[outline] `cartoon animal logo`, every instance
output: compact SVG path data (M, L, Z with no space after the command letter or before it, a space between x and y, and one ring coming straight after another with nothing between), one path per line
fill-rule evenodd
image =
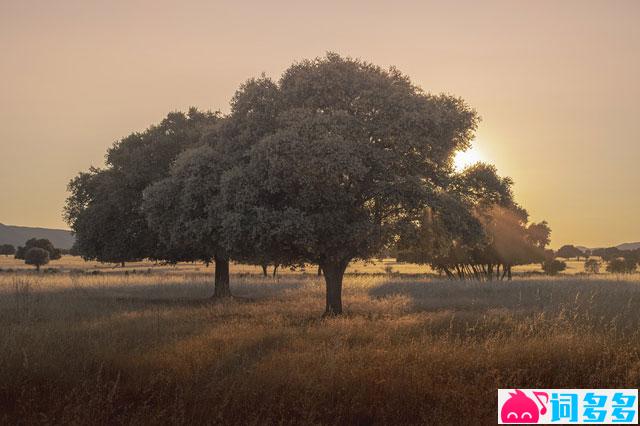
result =
M537 404L520 390L516 389L515 392L509 392L510 397L503 405L501 411L501 421L504 423L537 423L541 414L543 415L547 412L546 405L549 399L548 394L544 392L533 392L541 408L539 409ZM545 397L544 404L539 397Z

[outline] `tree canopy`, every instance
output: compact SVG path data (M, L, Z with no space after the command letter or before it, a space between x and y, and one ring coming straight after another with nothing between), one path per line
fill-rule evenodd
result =
M576 247L572 245L565 245L556 251L556 255L563 258L567 259L574 258L578 258L586 256L584 252Z
M456 151L468 147L478 120L475 112L460 99L445 95L434 96L424 93L396 69L385 70L364 62L329 54L327 57L295 64L286 71L278 84L277 107L279 111L276 130L260 140L248 151L248 162L237 166L224 174L221 184L226 214L223 220L226 243L232 252L263 254L282 259L282 263L310 262L319 264L324 272L327 289L326 315L342 312L341 294L342 278L349 261L374 256L439 196L452 171L452 157Z
M556 275L560 272L565 270L567 266L566 262L555 259L550 260L545 260L542 265L543 270L546 274L551 275Z
M544 250L550 239L550 230L546 222L529 223L528 212L514 201L511 179L500 177L495 167L479 162L452 176L443 196L433 204L404 238L399 241L399 260L426 264L452 278L464 279L470 277L477 279L493 279L494 275L501 278L511 275L511 267L515 265L542 262L545 254Z
M15 247L11 244L3 244L1 245L0 246L0 255L6 255L4 256L14 255L16 251Z
M88 172L82 172L69 183L68 189L70 193L65 208L65 218L75 234L77 251L86 259L119 263L147 258L167 260L199 258L188 253L178 253L166 244L164 237L159 235L148 226L147 219L142 210L142 195L145 188L168 175L170 167L179 154L189 148L199 145L205 132L217 123L219 115L191 108L188 113L172 112L159 124L152 126L140 133L134 133L115 143L107 152L105 169L91 167Z
M278 107L276 84L263 77L259 79L251 79L241 86L232 99L231 112L203 135L201 145L184 151L176 160L167 176L149 186L144 193L143 210L151 227L164 238L166 243L171 250L189 254L195 259L215 262L216 268L214 295L218 297L229 296L229 255L232 250L235 259L257 263L268 263L272 262L271 253L250 248L231 250L223 234L229 230L223 230L224 218L229 212L223 206L221 196L221 181L224 173L247 162L249 150L255 143L274 131Z
M606 268L607 272L616 273L629 274L636 271L638 261L634 258L630 257L619 257L617 258L613 258L608 261Z
M158 125L118 141L107 153L106 167L81 173L70 182L65 215L76 236L77 250L84 258L116 263L147 258L169 261L196 260L216 263L215 296L229 296L229 259L256 264L290 265L316 263L324 273L327 292L325 314L330 315L342 313L342 278L350 261L369 258L393 249L408 259L428 263L452 276L492 277L495 268L510 276L512 265L543 260L550 233L547 222L529 223L527 211L514 201L511 179L499 176L494 166L479 163L457 174L452 164L455 153L468 148L480 118L460 97L427 94L396 68L384 69L369 63L329 53L324 57L292 64L277 82L263 76L249 80L240 87L232 99L230 113L225 116L191 110L187 113L171 113Z
M26 250L24 259L26 265L32 265L36 267L37 271L39 271L41 266L48 264L50 260L50 256L48 251L39 247L34 246Z
M15 255L15 259L26 259L26 254L30 248L40 248L48 252L49 260L56 260L61 258L62 254L60 249L55 248L53 244L50 240L46 239L31 238L25 242L25 246L21 246L16 250Z

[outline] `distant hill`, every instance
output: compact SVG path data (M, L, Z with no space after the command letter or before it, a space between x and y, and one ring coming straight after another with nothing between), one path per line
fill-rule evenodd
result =
M640 248L640 242L636 242L632 243L624 243L617 246L616 247L620 250L634 250Z
M634 242L632 243L623 243L616 246L614 246L620 250L634 250L640 248L640 242ZM609 248L607 247L601 247L589 248L585 246L576 246L576 249L577 248L584 252L584 251L589 250L594 250L600 248Z
M71 232L72 231L55 229L17 226L5 225L0 223L0 244L11 244L16 247L23 246L28 239L35 238L45 238L50 240L56 248L71 249L75 239Z

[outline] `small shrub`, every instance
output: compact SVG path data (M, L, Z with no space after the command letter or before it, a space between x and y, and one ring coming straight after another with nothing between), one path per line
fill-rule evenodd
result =
M615 258L610 260L607 265L606 269L608 272L615 273L629 274L634 272L636 269L636 263L635 259L618 257L620 258Z
M565 270L567 265L564 261L557 260L556 258L552 260L544 260L542 267L543 271L548 275L555 275L560 272Z
M600 270L600 263L598 260L594 259L589 259L584 262L584 268L585 272L593 274L598 274Z
M40 267L49 263L50 259L48 251L37 247L33 247L26 251L25 256L25 264L32 265L36 266L36 270L40 272Z

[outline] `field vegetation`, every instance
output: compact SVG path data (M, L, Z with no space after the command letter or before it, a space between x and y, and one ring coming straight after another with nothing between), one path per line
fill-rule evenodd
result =
M449 281L426 275L389 273L389 266L399 271L403 266L389 260L372 264L354 264L344 280L346 314L335 318L320 318L325 282L312 268L304 272L283 270L276 278L262 276L259 267L237 266L230 280L234 297L221 300L212 299L211 271L201 265L157 266L150 262L121 269L87 263L67 256L50 264L62 272L37 274L31 270L6 271L13 259L2 259L0 278L0 424L39 423L102 424L495 424L497 387L636 388L640 381L640 277L636 275L563 275L552 278L515 276L512 282ZM425 268L404 264L407 270Z
M46 239L32 238L17 248L3 247L0 259L0 424L439 424L495 424L497 388L636 388L640 377L640 287L636 273L640 253L609 248L587 252L570 245L551 251L551 226L545 221L533 222L527 210L515 200L514 181L486 162L456 170L454 156L472 146L480 115L460 97L426 92L399 71L329 52L323 57L293 63L277 81L264 75L247 80L235 91L228 114L203 111L171 112L158 123L124 137L107 149L104 166L81 171L69 182L64 217L74 234L75 244L63 252ZM593 263L585 270L586 258L608 262Z

